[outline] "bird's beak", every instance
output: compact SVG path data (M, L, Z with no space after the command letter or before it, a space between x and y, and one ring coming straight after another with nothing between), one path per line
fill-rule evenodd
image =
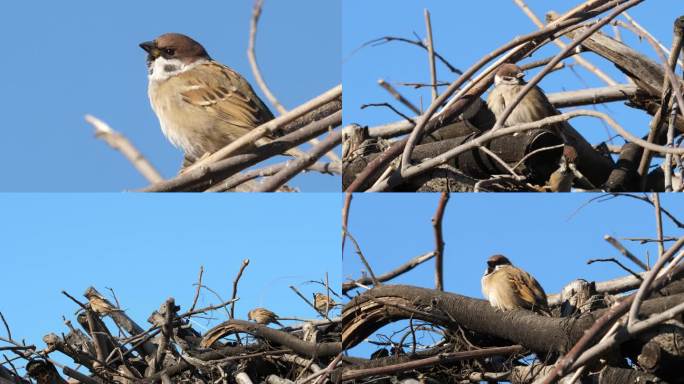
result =
M524 77L524 73L523 72L519 72L521 73L516 74L516 76L519 80L520 79Z
M160 51L156 46L155 42L153 41L148 41L139 44L140 48L141 48L147 52L151 58L155 58L159 56L160 55Z

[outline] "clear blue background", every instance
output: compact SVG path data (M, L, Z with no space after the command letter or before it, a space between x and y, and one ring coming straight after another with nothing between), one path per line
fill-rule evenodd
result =
M534 275L548 294L558 293L562 287L574 279L581 278L591 281L600 281L623 276L627 273L612 263L585 264L588 259L615 257L633 270L640 270L603 239L604 234L620 239L626 237L656 237L654 209L645 203L625 196L607 201L600 200L587 204L591 199L603 195L595 194L497 194L452 194L443 218L444 252L444 287L446 291L482 299L480 280L486 266L486 258L497 253L504 254L516 265ZM439 199L439 194L355 194L351 204L348 229L357 240L376 275L387 272L416 256L434 250L434 234L431 221ZM429 261L388 283L434 288L434 261ZM364 268L349 241L346 242L343 263L343 279L359 278ZM657 256L657 247L654 243L642 246L630 241L621 242L644 262L649 251L652 266ZM661 194L661 205L681 220L684 216L684 204L679 196ZM666 236L682 236L682 229L676 229L663 215L664 232ZM362 344L353 353L365 357L376 348ZM387 327L379 331L386 334L398 327Z
M78 306L59 292L63 289L84 302L83 291L92 284L106 297L111 297L107 287L113 288L127 314L146 330L149 326L145 319L169 297L174 297L182 312L188 310L192 302L200 266L205 268L203 283L228 300L232 292L232 284L244 258L251 259L239 283L235 315L244 320L249 310L262 305L285 317L316 318L317 314L288 287L293 284L311 300L312 293L325 291L323 286L307 282L312 280L323 281L327 271L331 287L340 287L341 275L339 218L342 200L335 194L307 194L258 194L222 196L94 194L4 194L0 200L0 254L3 276L0 280L0 310L10 324L14 338L43 347L42 337L49 332L68 332L62 321L63 314L77 326L74 314ZM202 332L227 318L224 311L215 311L213 321L194 319L194 327ZM212 293L203 289L196 308L221 303ZM72 362L55 352L54 357L73 366Z
M397 36L415 40L414 31L422 40L427 36L423 12L426 8L430 11L435 49L453 65L464 71L485 55L516 37L535 31L536 27L512 0L468 1L346 0L343 9L343 69L345 122L372 126L402 120L399 116L385 107L371 107L361 111L360 106L367 103L389 102L405 114L413 114L376 84L381 77L393 85L416 106L426 108L431 102L430 88L415 89L397 85L397 82L430 83L427 52L419 47L400 42L394 42L358 49L366 42L385 36ZM684 1L645 1L627 12L669 49L671 45L674 18L684 13ZM575 64L572 70L566 69L547 75L539 85L548 93L607 85L593 74ZM626 129L639 136L647 133L650 116L616 102L597 107L598 111L607 113ZM598 119L583 117L570 122L592 143L596 144L616 134ZM526 0L528 5L542 21L549 9L562 13L582 2L562 0ZM607 73L618 83L626 83L625 76L610 63L593 53L583 53L584 57ZM647 42L636 39L632 33L621 29L623 41L649 57L656 58L656 54ZM560 49L554 44L548 44L522 63L555 55ZM451 82L458 77L437 61L438 81ZM528 81L540 69L535 69L525 74ZM603 30L612 36L612 27ZM624 142L618 138L613 144L619 145ZM573 64L575 60L569 59L565 63Z
M82 119L85 114L92 114L102 119L129 138L165 177L172 177L178 170L183 156L163 136L148 100L145 55L138 44L170 31L188 34L203 44L213 58L237 70L254 84L246 55L252 0L199 2L172 0L97 2L79 0L64 2L29 0L0 3L0 33L3 37L3 53L0 68L3 80L0 104L3 149L0 156L4 171L0 184L0 191L117 191L142 187L148 184L122 156L93 135L93 128ZM340 83L341 0L296 0L288 1L266 0L257 37L257 58L266 82L286 108L292 108ZM339 190L339 177L311 174L300 178L292 184L308 191Z

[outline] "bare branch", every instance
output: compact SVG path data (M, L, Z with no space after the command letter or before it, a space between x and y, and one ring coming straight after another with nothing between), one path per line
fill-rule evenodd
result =
M617 240L611 236L605 234L604 239L619 251L623 255L640 267L644 270L649 270L648 266L641 261L641 260L628 250Z
M433 103L438 96L437 77L435 64L434 45L430 16L428 9L424 9L424 15L426 27L427 44L429 64L430 76L432 87L432 99Z
M449 192L442 192L438 205L432 220L432 224L434 232L435 242L435 290L442 291L444 290L443 279L443 266L444 244L442 232L442 222L446 206L449 199Z
M238 283L241 277L243 272L245 269L249 264L249 259L244 259L242 262L241 266L233 282L233 286L231 300L234 300L231 304L230 313L230 319L234 319L234 308L235 300L237 296Z
M94 127L96 137L102 139L113 148L121 152L141 174L144 177L151 183L161 182L163 178L147 159L138 151L128 139L118 132L114 130L105 122L91 115L86 115L85 120Z

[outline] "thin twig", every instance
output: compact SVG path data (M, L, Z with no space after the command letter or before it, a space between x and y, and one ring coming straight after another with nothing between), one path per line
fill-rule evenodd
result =
M631 24L635 28L642 33L645 37L649 38L657 43L657 44L667 55L671 55L672 51L667 49L664 45L657 40L651 33L633 19L627 12L624 12L623 15ZM684 68L684 63L682 60L678 60L678 64Z
M360 109L364 109L370 107L386 107L390 109L398 115L410 122L412 122L411 118L401 112L395 108L395 107L388 103L367 103L369 104L364 104L360 106Z
M355 248L357 254L366 268L370 275L374 285L376 286L380 286L380 281L376 277L372 269L366 259L358 243L354 237L347 230L346 235L352 242Z
M255 50L256 42L256 36L258 28L258 23L262 12L263 4L263 0L255 0L254 3L250 25L249 41L247 54L251 69L254 75L256 81L259 87L269 101L281 115L287 113L287 109L283 106L275 96L267 85L261 74L261 72L257 62ZM333 152L329 152L327 155L331 161L340 161L339 157ZM314 138L309 141L312 145L318 144L318 140Z
M288 112L271 91L262 77L256 58L255 50L256 42L256 36L258 27L258 23L262 12L263 0L255 0L254 3L250 24L249 41L247 54L250 65L256 81L258 85L266 97L274 106L280 114L284 114Z
M261 177L273 176L274 175L289 165L291 160L284 162L278 163L236 174L222 181L215 184L204 192L218 192L227 191L232 189L236 190L246 183ZM304 172L318 172L322 174L333 175L340 175L342 166L340 162L331 162L327 163L317 162L307 167Z
M385 375L397 372L405 372L424 367L428 367L440 364L446 364L466 359L481 358L499 355L511 355L523 352L526 349L520 345L512 345L514 346L484 348L478 350L443 353L438 355L420 359L408 361L390 365L372 368L349 370L345 371L342 375L341 381L348 381L371 376Z
M575 62L594 74L606 83L612 86L617 85L617 82L608 75L595 66L587 60L580 56L574 56L573 58ZM545 25L528 7L523 0L513 0L538 28L543 28ZM567 45L560 40L556 39L553 41L559 48L564 49Z
M537 85L542 78L559 62L562 60L565 55L579 45L585 40L620 14L626 10L644 1L645 0L630 0L618 6L608 15L584 31L569 44L558 54L538 73L517 93L515 99L509 104L507 104L505 109L497 118L497 120L492 130L500 129L504 124L512 112L530 90Z
M353 192L359 189L376 172L390 162L397 156L402 155L402 161L409 161L412 148L417 142L428 122L442 104L480 69L490 61L507 51L511 49L513 50L498 59L473 80L470 84L477 84L477 88L467 95L472 99L484 93L492 77L492 72L502 63L513 58L521 59L523 54L531 52L533 47L539 47L544 44L532 44L531 41L547 37L553 33L584 20L592 15L584 13L601 3L601 0L591 0L578 6L557 19L542 30L538 30L527 35L518 37L491 52L473 65L456 80L450 84L446 91L438 98L418 120L409 137L396 142L387 150L370 162L347 189L348 192ZM468 100L461 102L464 95L471 91L471 87L464 87L447 105L453 113L461 113L469 104ZM374 187L373 190L383 189Z
M611 236L605 234L604 239L605 240L619 251L623 255L629 259L645 271L648 270L648 265L644 264L640 259L627 249L617 240Z
M658 192L653 192L652 196L652 201L654 202L654 206L656 221L656 229L657 239L659 240L657 244L658 248L658 256L662 258L664 251L663 235L662 218L662 212L660 208L660 201Z
M313 110L341 97L342 93L342 85L338 85L280 116L261 125L255 128L246 134L205 158L195 162L184 170L185 173L200 169L227 157L243 147L253 143L279 128Z
M385 282L411 270L417 266L425 262L430 260L435 256L435 252L432 251L413 258L396 268L384 274L377 276L377 280L380 282ZM363 277L354 281L343 282L342 291L343 294L355 288L362 287L373 282L369 277Z
M321 315L326 319L331 322L333 321L329 318L327 313L322 313L316 308L315 304L308 300L296 287L292 285L288 287L292 290L310 306L317 313Z
M341 144L342 138L342 131L338 130L331 132L308 152L301 156L289 162L290 163L274 175L266 179L256 188L255 192L268 192L275 191L288 181L314 163L328 152Z
M443 278L443 261L444 245L442 230L442 223L445 210L447 204L450 196L448 192L442 192L434 215L432 219L432 223L435 240L435 289L439 291L444 291Z
M344 258L344 251L346 239L346 235L348 228L348 222L349 214L351 203L353 196L353 194L349 192L345 193L345 198L343 207L342 212L342 243L341 248L342 258Z
M172 179L143 188L141 191L154 192L188 190L196 190L199 186L203 187L234 174L260 162L280 154L289 149L301 144L310 138L319 136L328 132L331 125L338 126L341 122L341 116L338 111L330 115L310 123L267 144L246 153L232 156L192 171L186 172Z
M2 321L6 330L7 335L8 339L12 339L12 336L10 328L2 312L0 312L0 318Z
M638 320L638 315L641 304L643 300L651 291L654 280L658 277L660 271L670 259L672 259L684 244L684 237L682 237L676 242L665 252L659 258L651 270L647 273L645 278L635 295L635 297L630 307L627 327L630 328L634 326Z
M403 104L408 108L415 114L421 114L420 110L407 99L390 84L383 79L379 79L378 84L397 100Z
M673 154L666 154L664 162L664 186L665 192L672 192L673 188L672 183L672 168ZM674 147L674 133L675 127L674 127L679 105L675 103L672 107L670 113L668 126L667 133L667 140L666 145L670 147Z
M241 277L243 272L245 269L249 264L250 260L245 258L242 262L241 266L233 282L231 301L236 299L237 295L238 283ZM230 319L234 319L234 306L235 302L234 301L231 303L230 314Z
M424 15L426 27L426 32L428 52L429 66L430 74L430 78L432 86L432 101L438 98L437 77L436 68L435 64L434 45L432 30L431 24L430 13L428 9L424 9Z
M140 173L144 177L151 183L156 183L165 180L154 167L129 140L120 133L111 128L107 123L91 115L86 115L85 120L95 128L95 136L103 140L114 149L122 153L125 157Z
M461 89L447 105L456 104L462 97L470 92L473 87L477 87L470 96L477 97L485 91L485 87L491 80L493 71L501 64L515 58L520 59L523 54L528 54L532 51L541 47L540 39L545 39L551 34L585 19L591 16L583 12L599 1L591 1L577 7L560 17L543 29L534 32L517 38L498 48L482 58L449 86L443 94L435 100L421 117L409 136L406 140L398 142L392 153L392 157L388 159L382 158L377 158L377 164L397 156L394 152L401 152L401 167L399 171L401 176L405 177L410 165L411 153L421 137L428 122L442 104L481 68L490 61L507 51L504 55L498 58L483 71L467 86ZM451 112L461 111L470 104L467 100L457 107ZM370 172L361 174L362 178L357 185L363 184L365 178L370 176ZM554 58L560 60L568 53L564 51ZM556 65L552 60L547 66L547 71ZM626 3L631 6L632 2ZM642 0L631 0L641 2ZM522 94L518 94L521 99Z
M200 293L202 285L202 279L204 270L203 266L200 266L197 287L193 300L192 304L189 310L191 312L193 311L197 303Z
M514 168L510 167L506 162L493 152L485 146L479 146L478 149L486 154L493 159L503 167L517 180L524 180L526 177L518 175L515 171Z
M325 380L328 377L335 367L340 361L344 355L341 353L336 356L336 357L327 367L297 382L297 384L305 384L314 379L321 377ZM313 384L318 384L319 382L318 380Z
M381 44L385 44L393 41L397 41L411 44L422 48L426 50L429 48L420 39L414 40L409 39L401 37L391 36L385 36L383 37L374 39L367 42L363 44L358 49L363 48L367 46L376 46ZM464 74L463 72L451 64L441 55L435 51L434 54L437 59L441 62L448 68L450 72L460 75Z
M608 115L601 112L590 110L573 110L562 114L548 117L531 123L527 123L488 131L472 140L462 144L439 155L412 166L402 173L400 177L390 177L384 182L369 190L372 191L381 191L400 184L405 180L427 171L446 162L460 154L468 150L481 146L495 138L545 126L558 123L579 116L591 116L603 119L606 123L627 140L650 150L663 153L684 154L684 149L680 148L671 148L650 143L642 139L635 136L626 130ZM396 143L405 143L405 140Z
M596 262L612 262L616 264L624 270L631 274L633 276L640 280L642 280L641 276L623 264L618 260L614 258L601 258L599 259L591 259L586 261L588 265L592 264Z

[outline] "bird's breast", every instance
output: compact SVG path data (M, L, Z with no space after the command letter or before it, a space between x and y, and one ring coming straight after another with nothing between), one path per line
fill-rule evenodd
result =
M555 114L554 110L538 87L535 87L530 90L507 118L505 125L509 126L536 121ZM491 91L488 97L487 102L488 106L497 118L502 115L506 108L513 103L519 92L525 87L521 85L499 84Z
M214 152L216 146L212 142L211 133L216 119L211 116L196 106L191 105L184 101L180 94L175 88L172 80L164 81L150 81L148 91L151 106L158 118L162 132L172 144L183 151L189 158L194 159L201 157L207 152Z

